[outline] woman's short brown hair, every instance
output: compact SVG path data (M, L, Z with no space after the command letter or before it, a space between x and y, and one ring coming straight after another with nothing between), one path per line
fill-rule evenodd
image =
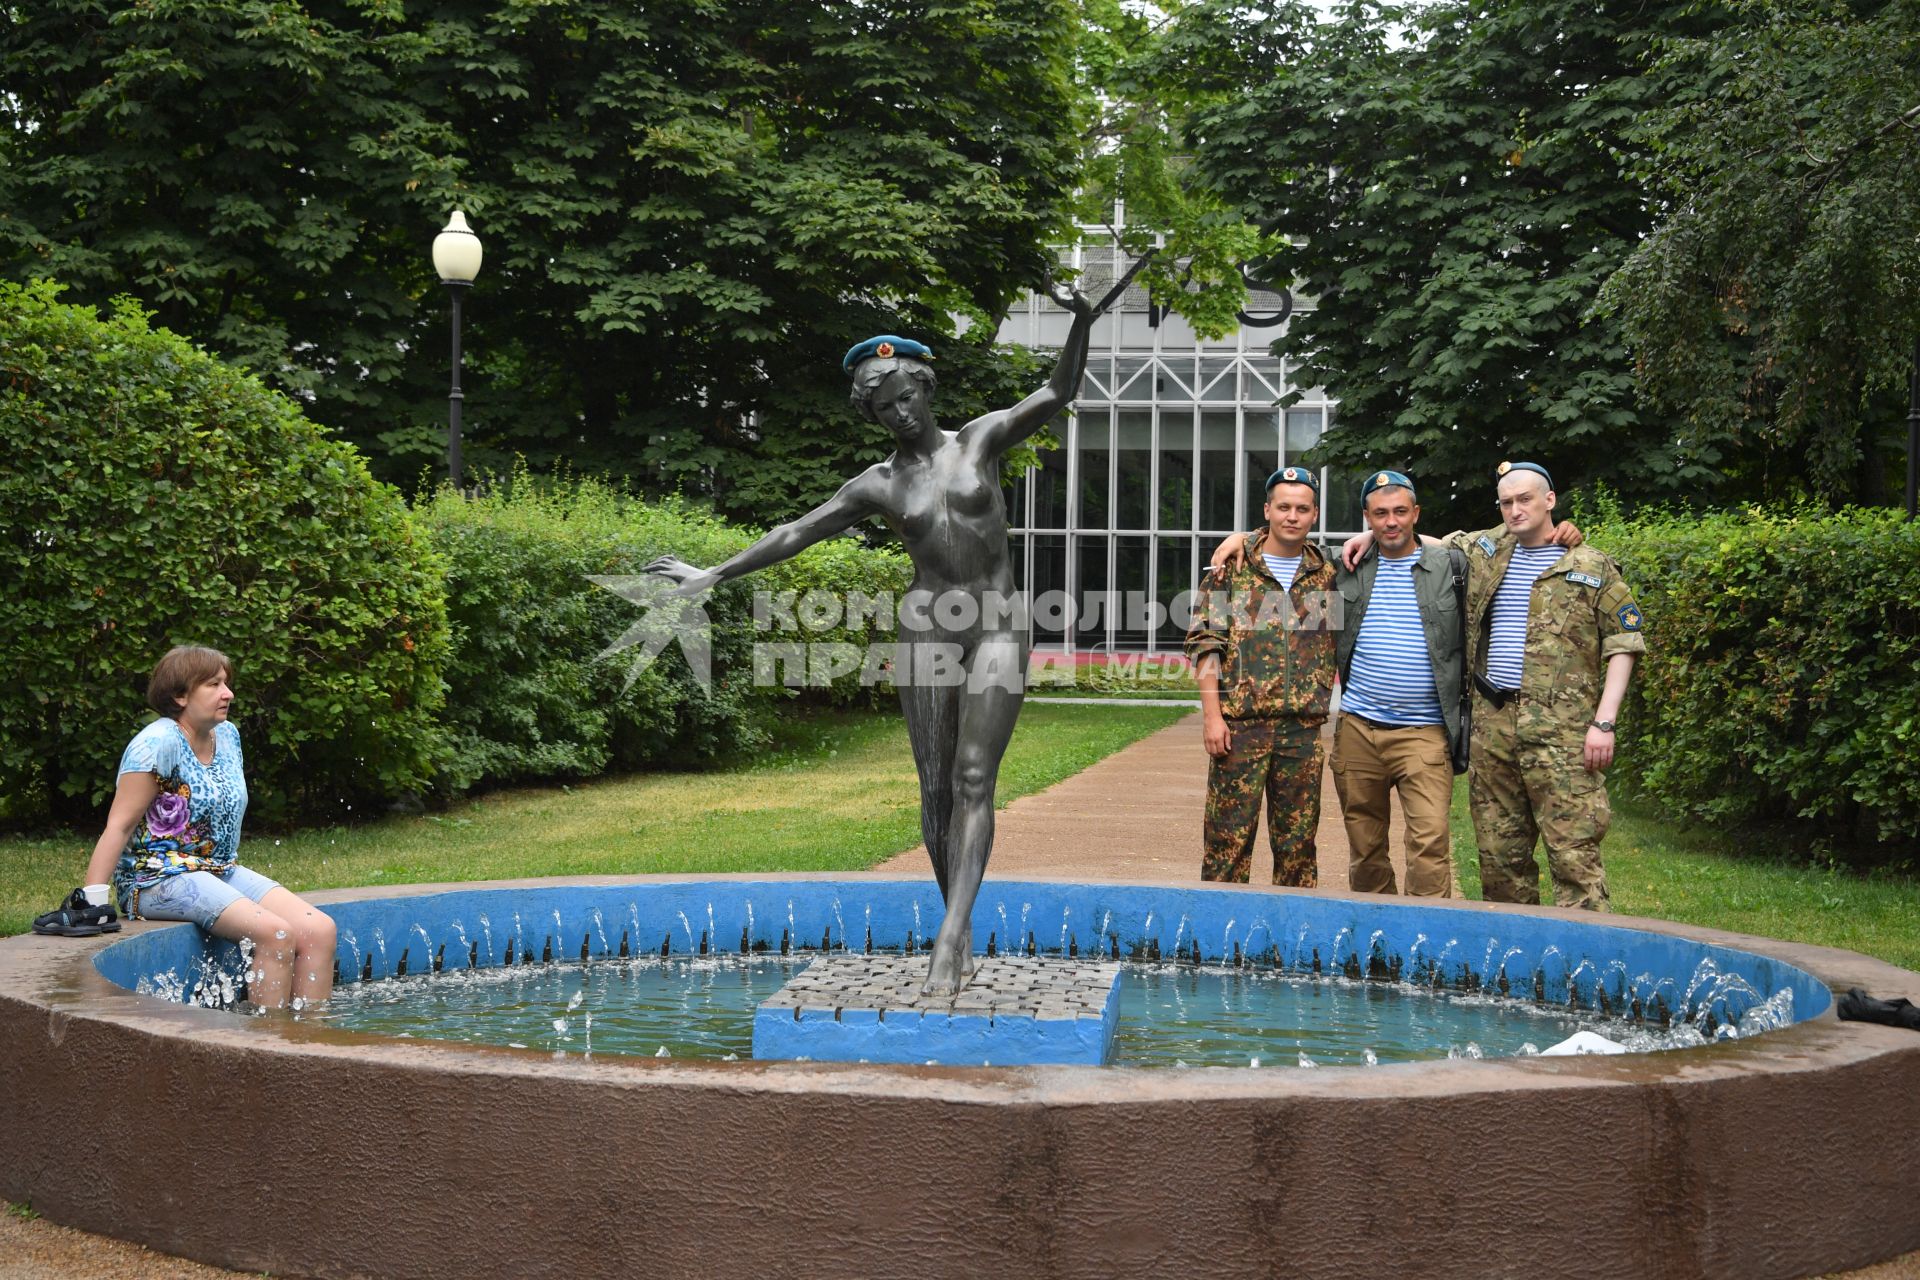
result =
M223 677L232 679L232 665L224 654L210 647L183 644L172 649L159 661L151 676L147 692L147 702L158 714L171 718L178 717L182 710L179 701L201 685Z

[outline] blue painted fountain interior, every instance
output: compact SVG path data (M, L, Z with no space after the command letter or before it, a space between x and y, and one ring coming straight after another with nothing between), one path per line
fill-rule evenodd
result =
M1713 1022L1736 1021L1749 1007L1788 991L1793 1021L1824 1013L1832 995L1816 977L1783 961L1726 947L1608 924L1603 918L1510 914L1403 898L1345 899L1302 893L1252 893L1215 888L988 881L973 916L975 950L1244 965L1476 989L1662 1021L1708 1013ZM468 890L337 903L325 907L339 927L338 981L348 983L432 970L709 951L926 950L943 911L935 885L919 881L705 881ZM143 932L97 952L96 968L120 986L209 1004L210 984L231 983L238 968L234 947L184 926Z

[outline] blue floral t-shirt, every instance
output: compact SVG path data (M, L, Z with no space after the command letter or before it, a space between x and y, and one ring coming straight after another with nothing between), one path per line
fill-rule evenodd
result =
M202 763L192 750L183 729L173 719L161 718L148 725L127 745L117 773L152 773L159 779L159 793L133 833L114 871L114 884L123 897L128 889L146 889L167 877L193 871L223 872L236 861L241 825L248 799L239 731L229 722L215 725L213 763Z

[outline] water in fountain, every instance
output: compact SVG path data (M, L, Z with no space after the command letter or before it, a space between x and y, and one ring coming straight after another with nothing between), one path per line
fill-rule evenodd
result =
M1476 994L1436 993L1409 984L1299 975L1264 968L1164 963L1123 965L1115 1066L1245 1066L1253 1057L1280 1067L1301 1056L1328 1067L1444 1057L1510 1056L1587 1028L1638 1049L1702 1043L1708 1038L1690 1023L1676 1033L1635 1027L1593 1014ZM665 1046L674 1058L749 1057L753 1010L809 961L807 956L761 953L658 958L426 974L347 986L323 1009L307 1011L302 1018L360 1031L574 1052L578 1012L592 1014L596 1052L646 1056ZM1755 1005L1754 1026L1779 1024L1779 1009Z

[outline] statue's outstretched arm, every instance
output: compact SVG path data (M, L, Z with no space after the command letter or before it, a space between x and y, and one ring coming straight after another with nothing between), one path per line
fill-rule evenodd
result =
M1058 304L1073 313L1074 319L1048 384L1009 409L990 413L966 425L959 434L962 442L997 456L1032 435L1075 399L1084 372L1093 323L1112 306L1155 254L1151 251L1137 261L1098 303L1091 302L1075 288L1048 281L1047 293Z
M670 556L657 558L645 570L676 581L689 592L696 592L790 558L813 544L843 532L878 510L870 498L873 482L868 472L848 482L823 504L795 520L775 527L747 548L711 570L700 569Z

